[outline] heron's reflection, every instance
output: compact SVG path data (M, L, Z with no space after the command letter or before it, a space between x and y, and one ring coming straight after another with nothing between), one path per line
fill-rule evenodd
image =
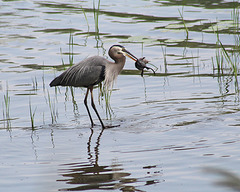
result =
M69 184L75 184L73 185L67 185L70 187L66 188L60 189L60 191L76 191L96 189L119 189L124 190L124 188L129 187L134 189L135 187L128 185L131 183L135 182L138 180L133 178L129 179L123 178L132 174L124 172L121 164L114 162L110 165L99 165L98 163L99 157L99 153L100 141L104 131L104 129L102 129L98 136L96 140L95 145L93 152L91 150L92 140L94 132L92 128L87 144L88 161L86 162L72 163L61 165L63 168L60 169L61 175L65 178L57 181L63 181ZM124 182L128 184L126 187L124 184Z

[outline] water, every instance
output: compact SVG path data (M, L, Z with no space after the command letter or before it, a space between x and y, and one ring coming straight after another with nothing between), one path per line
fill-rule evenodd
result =
M231 19L231 15L238 2L226 1L204 2L154 1L110 1L101 1L98 24L94 16L93 1L69 1L65 3L58 1L2 1L0 12L0 42L1 46L0 61L0 103L1 107L0 126L1 137L0 160L1 167L0 178L0 191L80 191L84 190L103 191L226 191L233 189L233 184L229 187L212 184L226 177L204 171L206 167L214 168L240 175L239 157L239 100L237 80L231 73L229 66L225 61L224 75L219 75L215 63L217 35L212 31L218 29L222 43L229 49L235 45L234 32L234 25ZM94 90L95 100L100 114L105 124L121 126L102 131L96 116L94 115L95 128L90 129L90 122L83 101L85 90L64 88L55 89L48 86L49 82L66 68L69 61L69 53L73 53L74 63L89 56L96 55L107 57L107 50L113 44L121 44L138 57L145 56L158 70L154 77L149 70L142 79L140 72L136 70L132 61L128 60L122 73L118 78L111 97L111 110L106 112L104 101L99 100L98 89ZM189 32L188 37L180 14L181 12ZM73 47L69 45L70 31L73 36ZM31 125L30 107L32 111L34 129ZM95 1L95 9L99 5ZM62 59L66 65L62 67Z

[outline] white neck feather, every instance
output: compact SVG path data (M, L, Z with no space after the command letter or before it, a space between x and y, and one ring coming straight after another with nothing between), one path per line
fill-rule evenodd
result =
M124 62L114 63L109 63L106 65L105 74L105 78L104 85L106 88L107 89L112 89L113 86L115 81L122 70L125 64L125 60Z

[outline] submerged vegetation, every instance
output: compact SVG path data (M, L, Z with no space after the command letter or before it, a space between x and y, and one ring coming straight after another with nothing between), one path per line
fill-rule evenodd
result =
M239 8L240 7L234 8L231 15L232 21L231 33L229 33L229 34L231 38L229 39L233 39L234 43L234 45L230 47L225 46L223 42L221 40L219 31L217 26L217 30L212 29L216 35L217 39L216 46L216 55L212 59L213 64L213 68L217 70L218 78L219 76L220 87L222 87L222 84L225 84L226 90L227 88L226 86L229 86L229 82L231 82L233 77L234 79L235 90L237 94L239 91L239 85L238 80L240 65L240 40L239 21Z

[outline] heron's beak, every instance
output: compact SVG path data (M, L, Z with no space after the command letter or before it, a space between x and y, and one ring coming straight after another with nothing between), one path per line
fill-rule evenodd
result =
M128 51L125 49L122 50L124 55L129 57L130 58L135 61L137 61L137 57L136 57Z

